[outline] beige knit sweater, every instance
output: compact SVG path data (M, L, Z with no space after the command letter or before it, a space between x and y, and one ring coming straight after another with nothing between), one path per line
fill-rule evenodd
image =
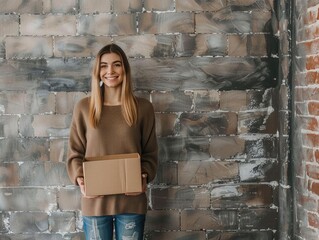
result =
M153 180L155 176L157 167L157 143L155 129L155 119L153 105L148 101L141 98L137 98L138 106L138 116L137 123L131 127L127 125L121 112L121 106L103 106L101 119L97 128L93 128L89 123L89 104L90 98L86 97L78 102L74 109L70 132L68 153L67 168L70 179L75 185L77 177L83 176L83 172L82 163L84 158L108 155L112 154L139 153L141 157L141 167L143 173L147 173L149 182ZM82 197L82 214L85 216L96 216L111 215L125 213L133 213L144 214L147 210L147 201L145 193L135 196L127 196L123 194L101 196L96 198L88 198Z

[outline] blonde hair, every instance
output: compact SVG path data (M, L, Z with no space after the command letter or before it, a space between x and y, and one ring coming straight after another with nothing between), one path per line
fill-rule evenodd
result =
M100 64L102 55L109 53L114 53L120 56L123 63L124 72L124 76L122 84L121 93L121 108L123 116L127 124L131 126L136 123L137 117L137 106L136 99L133 93L131 74L130 66L126 55L122 49L117 45L112 43L103 47L98 53L96 57L92 72L91 85L91 95L90 100L89 117L90 123L95 129L99 123L101 116L104 99L104 89L100 85Z

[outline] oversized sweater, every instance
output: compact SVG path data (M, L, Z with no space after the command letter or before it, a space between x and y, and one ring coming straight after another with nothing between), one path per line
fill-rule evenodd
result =
M155 177L157 166L157 143L155 129L155 119L153 105L148 101L141 98L137 98L137 105L138 115L136 124L130 127L126 122L122 114L120 105L116 106L103 106L101 118L97 127L93 128L89 122L89 106L90 98L86 97L79 101L76 105L74 109L70 131L67 165L68 174L72 182L77 185L76 177L83 177L83 169L82 165L83 161L86 157L96 157L114 154L139 153L141 157L141 167L142 173L147 173L148 177L146 181L151 182ZM146 193L135 196L126 196L125 194L107 195L94 198L88 198L82 197L81 203L82 215L87 216L95 216L112 215L124 213L130 213L145 214L147 210L147 202Z

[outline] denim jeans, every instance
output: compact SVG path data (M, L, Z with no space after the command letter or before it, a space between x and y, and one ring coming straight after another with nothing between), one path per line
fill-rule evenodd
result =
M83 216L83 229L85 234L86 240L113 240L113 225L115 229L116 240L143 240L144 229L145 219L145 214L117 214L119 215L107 216L93 216L91 217Z

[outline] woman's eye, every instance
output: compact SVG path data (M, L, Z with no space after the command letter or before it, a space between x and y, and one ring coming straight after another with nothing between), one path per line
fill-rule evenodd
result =
M115 64L116 67L121 67L123 65L119 64Z
M106 68L108 66L104 65L101 65L100 68Z

